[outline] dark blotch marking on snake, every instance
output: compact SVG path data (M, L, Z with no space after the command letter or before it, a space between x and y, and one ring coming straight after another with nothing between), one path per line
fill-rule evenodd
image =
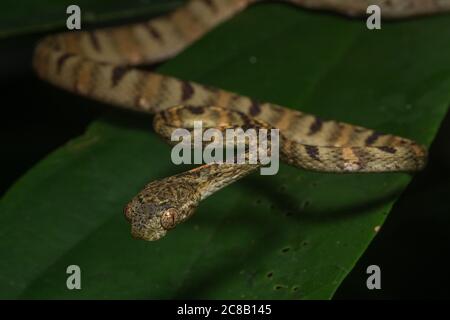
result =
M123 66L118 66L114 68L112 72L112 77L111 82L112 80L112 86L115 87L125 75L125 74L131 70L129 67Z
M75 56L75 54L69 53L65 53L59 57L57 61L57 73L60 73L65 62L70 58L74 56Z
M308 135L313 135L322 129L323 122L320 118L316 117L315 116L315 120L310 127L310 129Z
M146 29L153 38L162 43L163 42L164 42L162 37L158 30L150 23L145 23L147 24L144 24Z
M194 92L194 89L190 83L186 81L182 81L181 83L182 95L182 101L185 101L189 99L193 96Z
M203 107L199 106L186 106L192 114L198 114L196 115L203 114L205 110L204 109Z
M396 153L396 149L392 147L386 146L381 146L379 147L378 148L378 149L387 153L395 154Z
M319 150L317 146L306 145L304 146L307 153L311 158L315 160L320 161L319 154Z
M169 120L170 116L169 118L168 113L164 111L165 112L161 112L160 114L163 119L163 121L167 123L168 121L169 123Z
M203 2L212 12L217 13L217 8L213 1L214 0L202 0Z
M96 32L89 32L88 35L94 49L98 52L102 51L101 50L99 42L97 37L95 33Z
M376 141L379 137L383 135L382 133L377 132L373 132L368 138L367 136L366 142L365 140L366 145L371 145L376 142Z
M253 99L251 101L251 105L249 111L249 112L251 116L255 116L259 114L261 112L260 103L257 101Z
M356 163L359 167L365 166L367 162L367 152L365 152L364 148L356 147L352 148L351 149L353 153L354 153L358 160Z

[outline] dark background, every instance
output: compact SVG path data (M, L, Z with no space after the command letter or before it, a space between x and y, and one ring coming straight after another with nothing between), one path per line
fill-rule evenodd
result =
M357 265L337 291L335 299L385 299L408 298L450 298L450 263L449 259L450 249L450 115L447 115L431 148L429 166L422 172L418 173L395 205L386 222ZM10 186L29 169L49 153L73 138L82 134L89 123L108 111L108 107L99 104L97 108L84 108L85 102L83 98L68 94L37 79L30 66L34 44L40 36L24 36L24 37L0 41L1 130L1 168L0 192L2 196ZM382 274L382 289L369 291L366 287L366 267L372 264L380 265Z

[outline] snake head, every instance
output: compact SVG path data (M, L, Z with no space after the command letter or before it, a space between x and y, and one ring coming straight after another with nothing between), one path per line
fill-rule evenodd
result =
M131 232L133 237L149 241L153 241L158 240L166 235L167 231L173 228L178 224L192 215L200 199L193 194L192 188L179 182L173 182L167 179L163 179L149 184L135 197L125 206L124 211L125 216L131 224Z
M133 237L150 241L158 240L167 234L167 231L175 226L179 213L177 209L172 207L168 204L143 203L137 196L125 207L124 211L126 217L131 223L132 228L131 232Z

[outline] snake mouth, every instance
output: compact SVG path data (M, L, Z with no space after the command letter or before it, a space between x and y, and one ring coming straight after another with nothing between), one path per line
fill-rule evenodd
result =
M148 241L156 241L162 238L166 235L166 232L165 231L161 231L155 232L155 231L143 233L139 232L135 232L134 230L131 230L131 235L136 239Z
M151 229L139 230L135 228L132 227L131 232L133 238L148 241L156 241L162 238L167 234L166 230L162 229L154 230L156 229Z

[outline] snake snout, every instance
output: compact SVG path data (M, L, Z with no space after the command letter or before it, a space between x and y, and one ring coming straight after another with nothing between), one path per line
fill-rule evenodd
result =
M126 219L130 222L132 218L131 202L129 203L124 207L123 212Z
M155 241L160 239L165 236L166 232L164 229L160 228L155 229L151 228L137 228L132 225L131 232L131 233L134 238L143 240L148 241Z

